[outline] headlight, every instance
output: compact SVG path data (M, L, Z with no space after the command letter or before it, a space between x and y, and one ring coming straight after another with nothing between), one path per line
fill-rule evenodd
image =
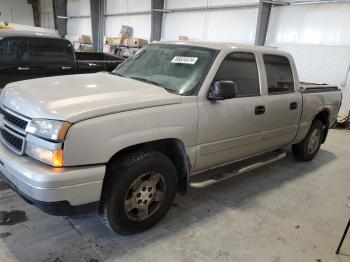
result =
M26 129L26 132L45 139L56 141L63 142L67 133L68 130L71 125L70 123L62 121L55 120L35 119L34 119L29 122Z
M63 150L61 149L55 150L51 150L44 148L32 143L28 142L26 146L26 154L38 160L55 167L62 167L63 165Z

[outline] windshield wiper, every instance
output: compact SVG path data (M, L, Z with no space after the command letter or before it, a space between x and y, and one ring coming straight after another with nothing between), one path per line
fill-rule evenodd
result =
M112 74L122 77L126 77L125 76L116 72L114 74L112 71Z
M167 91L171 93L178 94L177 92L171 89L167 88L163 86L159 83L145 78L132 76L130 78L151 84L161 87Z
M133 80L137 80L148 83L161 87L164 87L159 83L145 78L132 76L129 78L135 79Z

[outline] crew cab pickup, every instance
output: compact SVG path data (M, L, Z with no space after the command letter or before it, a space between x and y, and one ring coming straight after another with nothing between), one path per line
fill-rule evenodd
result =
M74 52L73 46L70 41L50 35L41 33L29 32L10 30L0 30L0 88L11 82L42 77L82 73L92 73L102 71L113 71L124 59L116 56L102 53L92 53Z
M171 206L177 192L185 194L190 186L200 187L209 185L285 157L284 147L291 145L294 156L300 161L310 161L316 156L322 143L326 140L328 129L335 123L341 103L341 91L335 86L300 83L294 62L290 54L269 48L225 43L188 42L164 42L154 43L142 49L133 57L128 59L110 74L99 73L45 78L8 84L1 95L0 148L0 170L5 180L26 200L49 213L59 215L79 212L94 206L105 224L120 234L132 234L149 228L161 220ZM233 172L225 173L215 172L214 168L233 163L236 167Z

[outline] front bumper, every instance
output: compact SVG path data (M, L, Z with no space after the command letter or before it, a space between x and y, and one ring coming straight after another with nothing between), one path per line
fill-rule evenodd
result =
M0 173L13 189L29 202L32 203L45 211L52 214L69 214L71 209L79 210L83 207L96 204L100 199L102 188L103 180L105 173L106 165L98 165L60 168L53 168L29 157L16 155L0 143Z

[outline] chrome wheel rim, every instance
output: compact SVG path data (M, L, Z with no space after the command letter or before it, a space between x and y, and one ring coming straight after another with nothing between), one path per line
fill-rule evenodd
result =
M130 219L140 221L145 220L157 211L161 204L161 203L165 196L165 184L164 179L162 175L158 173L146 173L135 179L129 188L126 194L124 201L124 209L126 214Z
M318 129L314 129L316 130L313 130L310 136L308 146L308 153L311 154L312 154L317 150L320 139L320 131Z

